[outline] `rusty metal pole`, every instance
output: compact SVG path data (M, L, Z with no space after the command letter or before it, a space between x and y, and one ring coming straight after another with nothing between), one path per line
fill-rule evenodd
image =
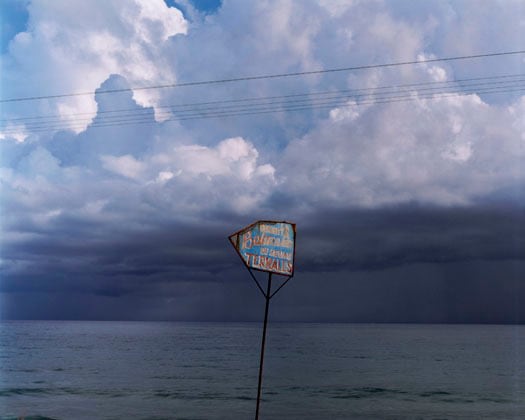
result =
M259 370L258 385L257 398L256 409L255 420L259 420L259 411L261 394L262 386L262 377L264 357L265 345L267 325L269 308L269 304L271 296L271 286L272 274L270 271L268 279L267 291L265 296L266 300L263 331L261 347L260 363Z

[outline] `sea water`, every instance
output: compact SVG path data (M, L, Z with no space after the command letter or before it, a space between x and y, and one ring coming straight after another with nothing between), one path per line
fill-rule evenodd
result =
M248 419L254 418L262 327L260 323L213 323L13 321L0 323L0 418L109 419ZM269 323L264 366L263 391L260 413L261 419L444 418L525 418L525 326L475 325L323 324L289 324Z

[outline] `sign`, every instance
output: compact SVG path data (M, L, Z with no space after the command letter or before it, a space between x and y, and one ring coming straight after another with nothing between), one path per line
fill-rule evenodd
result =
M235 233L228 238L237 251L243 261L248 268L282 275L293 276L294 267L295 245L295 224L286 222L266 221L258 221Z

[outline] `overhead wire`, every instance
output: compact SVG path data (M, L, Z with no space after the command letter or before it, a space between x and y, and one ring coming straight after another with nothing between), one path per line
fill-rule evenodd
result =
M368 105L384 104L398 102L414 101L420 99L433 99L429 97L422 98L406 96L404 97L399 97L386 100L374 100L357 103L327 104L323 104L311 106L299 106L282 109L276 109L273 107L268 107L256 110L251 109L235 112L221 111L223 112L196 113L192 115L188 115L170 118L161 122L168 122L219 118L234 117L253 115L272 114L287 111L285 112L301 111L315 109L339 108ZM88 128L97 128L136 125L149 124L157 123L159 121L142 119L143 120L125 121L115 121L110 123L93 125ZM484 92L488 94L495 94L515 92L521 92L525 90L525 86L518 89L509 89L496 91ZM442 97L451 97L465 95L461 93L454 93L450 94L443 94ZM56 131L54 130L44 129L40 131ZM76 129L81 129L85 126L77 126ZM72 127L63 127L69 129Z
M505 75L491 76L472 78L425 82L372 87L368 88L360 88L344 89L283 95L273 96L230 99L217 100L213 101L187 103L183 104L161 105L154 106L157 110L167 109L175 110L177 108L200 107L206 105L219 105L229 103L243 103L279 99L287 99L305 97L347 93L372 92L386 90L392 90L419 87L424 87L418 91L430 89L425 86L438 86L438 88L443 88L452 83L454 87L458 84L466 84L463 86L474 86L471 82L477 82L491 80L513 79L525 77L525 74L511 74ZM97 110L97 115L101 115L119 113L128 113L132 114L139 113L151 113L152 107L144 107L139 109L133 108L102 110ZM18 122L47 119L51 121L54 119L59 120L63 120L63 116L55 114L53 115L42 115L13 118L9 119L10 122L16 121ZM67 115L70 119L85 115L89 121L92 119L93 112L81 112ZM503 82L488 82L486 83L476 83L475 86L479 86L487 84L500 83ZM1 124L7 120L0 120Z
M516 74L467 79L385 86L377 88L350 89L286 95L257 98L246 98L166 106L160 107L167 110L155 114L157 118L164 118L163 122L251 115L353 106L380 104L465 95L474 93L481 94L495 94L524 91L524 74ZM150 107L147 113L115 115L95 118L89 128L155 123L153 111ZM75 119L55 121L26 122L25 127L33 132L55 131L62 129L82 129L91 118L81 119ZM449 91L462 83L461 91ZM3 132L16 132L17 128L14 127ZM209 106L221 104L232 104L221 106ZM103 112L119 112L117 110ZM419 87L415 90L410 88Z
M357 66L338 68L324 69L308 71L273 74L235 77L212 80L194 81L169 84L146 86L139 86L117 89L98 89L96 94L108 94L124 92L129 92L141 90L147 90L196 86L258 80L282 78L352 71L419 64L454 61L471 59L506 56L513 55L524 54L525 50L519 50L515 51L508 51L447 57L408 61ZM88 92L80 92L51 95L47 95L0 99L0 103L31 101L47 99L54 99L68 97L92 95L95 92L90 91Z
M236 116L260 114L269 112L285 112L312 109L316 109L374 104L380 104L410 100L427 99L466 95L474 93L483 94L493 94L523 91L524 85L511 86L464 90L460 92L429 92L423 95L416 92L407 92L401 95L373 96L363 101L357 102L355 97L330 98L329 100L297 101L279 104L253 104L248 107L226 107L215 109L194 109L161 116L167 118L161 122L174 121L179 121L191 119L203 119L224 116L232 117ZM117 116L110 118L101 119L90 124L90 128L127 125L145 122L149 123L160 122L153 119L153 114L137 116ZM54 131L62 129L72 129L85 127L86 123L78 120L67 120L52 124L29 125L25 127L33 131ZM353 103L347 104L344 103L353 99ZM16 128L10 130L16 132ZM3 131L8 133L10 129Z

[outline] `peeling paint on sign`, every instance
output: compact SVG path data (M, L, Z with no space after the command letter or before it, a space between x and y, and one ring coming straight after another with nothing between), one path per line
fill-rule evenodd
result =
M267 221L259 221L235 233L229 237L230 241L237 251L241 258L248 268L263 271L270 272L283 275L292 276L294 269L295 243L295 224L287 222Z

